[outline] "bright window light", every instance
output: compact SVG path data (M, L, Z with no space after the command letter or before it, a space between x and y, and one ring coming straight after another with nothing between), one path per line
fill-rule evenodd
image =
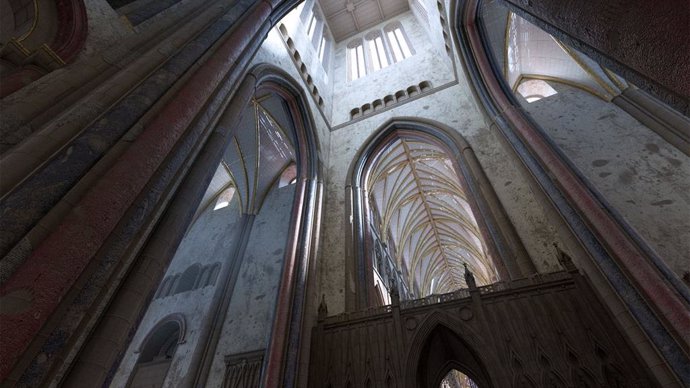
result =
M314 33L316 29L316 17L312 12L308 25L307 34L310 39L313 38Z
M400 28L396 28L394 31L402 50L405 59L413 55L412 54L410 49L404 36L403 35L402 31Z
M218 210L227 207L230 203L234 194L235 190L232 186L222 192L218 197L216 201L216 203L213 210Z
M325 36L322 36L322 37L319 44L318 51L318 56L321 63L325 62L324 61L326 43L326 39Z
M557 94L556 90L544 80L530 79L523 82L518 86L517 91L528 103L531 103L550 96Z
M402 60L412 56L412 52L408 43L401 28L399 26L392 29L387 32L387 36L393 51L395 62L398 62Z
M381 36L377 36L373 39L367 41L373 69L375 71L379 70L388 66L388 63L384 49L383 42Z

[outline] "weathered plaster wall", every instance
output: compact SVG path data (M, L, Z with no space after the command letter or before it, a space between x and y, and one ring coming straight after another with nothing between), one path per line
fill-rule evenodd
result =
M84 2L87 12L88 28L88 32L84 46L76 61L82 60L101 52L106 48L113 46L123 39L126 39L135 33L129 23L121 18L106 0L88 0Z
M552 82L551 86L559 93L529 104L522 100L524 107L546 131L577 168L602 195L665 261L680 276L686 271L690 271L690 261L687 256L690 251L690 158L614 104L606 102L579 89Z
M295 185L289 185L282 188L275 188L270 192L254 222L235 286L217 347L207 386L221 386L225 368L224 357L228 355L267 348L270 337L276 303L277 292L283 268L295 190Z
M370 73L363 77L353 81L347 81L347 45L351 40L364 36L370 31L383 28L387 23L377 26L338 44L335 52L333 73L334 77L334 93L333 100L338 102L333 108L333 126L341 124L350 120L350 110L384 97L426 80L431 81L434 88L454 80L450 59L446 54L440 55L430 42L428 33L419 23L413 13L409 11L394 19L400 21L415 53L413 56L375 72Z
M496 65L497 64L501 70L505 65L505 54L506 32L507 23L509 12L508 8L499 0L484 0L481 4L481 8L480 17L489 41L491 50L494 56Z
M309 39L307 32L308 20L304 20L308 15L308 10L312 9L315 5L315 0L306 0L303 5L297 7L283 18L278 25L283 24L301 57L301 61L306 65L308 73L324 101L324 105L322 109L330 121L333 104L333 54L335 46L332 36L328 33L330 41L330 48L327 52L324 60L325 66L319 58L317 51L320 38L327 27L325 23L318 23L314 35L314 39Z
M439 9L438 0L409 0L411 12L416 16L418 22L426 31L428 36L427 44L431 45L436 51L438 56L448 56L445 46L446 43L443 35L444 27L441 23L441 9ZM423 8L426 12L426 16L419 12L419 7L415 3L423 4ZM449 20L447 15L443 15L443 19L447 22ZM445 9L447 9L447 5L445 5Z
M142 343L153 327L169 314L179 313L184 315L186 326L185 341L178 346L166 379L165 387L173 387L178 385L182 378L186 375L192 352L198 344L199 328L209 312L210 302L215 289L221 283L219 278L214 286L209 286L153 300L140 324L110 386L117 387L125 385L137 361ZM204 265L219 262L225 267L237 258L230 257L238 241L242 224L240 216L239 196L235 195L229 206L216 210L210 205L196 220L181 243L165 275L169 276L182 272L195 262Z
M496 135L488 129L483 117L474 103L474 99L465 80L461 79L459 84L375 115L337 130L331 134L331 156L328 166L325 213L319 279L321 293L325 293L330 315L345 310L345 287L354 287L354 280L344 278L346 254L344 231L348 229L349 215L345 214L346 199L345 192L348 168L367 138L386 121L395 117L417 117L436 121L458 130L472 146L515 227L539 271L546 272L559 269L552 244L559 241L554 227L548 222L542 206L547 206L537 201L519 163L504 147Z

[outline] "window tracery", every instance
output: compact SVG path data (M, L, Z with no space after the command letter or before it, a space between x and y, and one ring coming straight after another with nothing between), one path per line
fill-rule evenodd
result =
M375 30L368 33L364 38L356 38L349 42L347 46L347 57L348 79L352 81L363 77L369 73L380 70L414 55L414 50L404 31L402 24L397 21L387 25L381 30Z
M365 62L363 43L361 39L356 40L351 42L347 47L347 58L349 73L349 78L351 81L364 77L367 73Z
M373 72L384 68L388 66L389 64L386 51L384 47L382 35L381 35L380 31L376 31L367 35L366 40L368 51L369 56Z
M402 25L398 22L394 22L387 25L384 29L393 53L394 62L396 63L412 56L413 52L411 45L405 33L404 33Z

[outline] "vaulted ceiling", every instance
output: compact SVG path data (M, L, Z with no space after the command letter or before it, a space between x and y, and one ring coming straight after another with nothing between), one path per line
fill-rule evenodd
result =
M242 211L251 214L257 213L260 209L264 199L284 171L289 168L294 168L295 157L292 122L281 98L273 94L253 99L252 103L246 108L239 123L238 122L229 146L201 202L200 211L211 205L228 187L234 187L239 198Z
M517 90L521 83L531 80L542 80L563 83L585 90L607 101L619 94L627 87L627 83L622 79L578 51L564 44L531 23L515 14L509 13L505 31L504 62L504 71L506 79L513 90Z
M335 40L340 41L356 34L410 9L407 0L318 0L319 4L328 25Z
M399 138L386 149L373 168L367 183L368 191L381 217L380 231L390 231L396 246L398 265L408 267L409 284L416 282L422 295L450 292L465 287L463 262L475 274L478 284L489 284L496 280L494 267L486 252L478 226L452 163L446 153L437 146L414 139Z

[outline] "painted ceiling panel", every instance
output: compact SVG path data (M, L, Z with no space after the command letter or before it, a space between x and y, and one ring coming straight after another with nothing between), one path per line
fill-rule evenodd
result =
M325 17L326 21L333 36L336 41L341 41L384 21L389 18L396 15L409 10L409 5L407 1L403 0L320 0L319 5Z
M414 139L397 138L383 153L376 162L367 182L368 191L381 219L380 231L391 232L398 254L399 265L409 269L409 283L418 285L423 296L432 293L446 293L465 286L464 275L464 262L474 272L479 284L487 284L495 281L496 275L481 239L478 227L452 163L446 154L437 146Z

